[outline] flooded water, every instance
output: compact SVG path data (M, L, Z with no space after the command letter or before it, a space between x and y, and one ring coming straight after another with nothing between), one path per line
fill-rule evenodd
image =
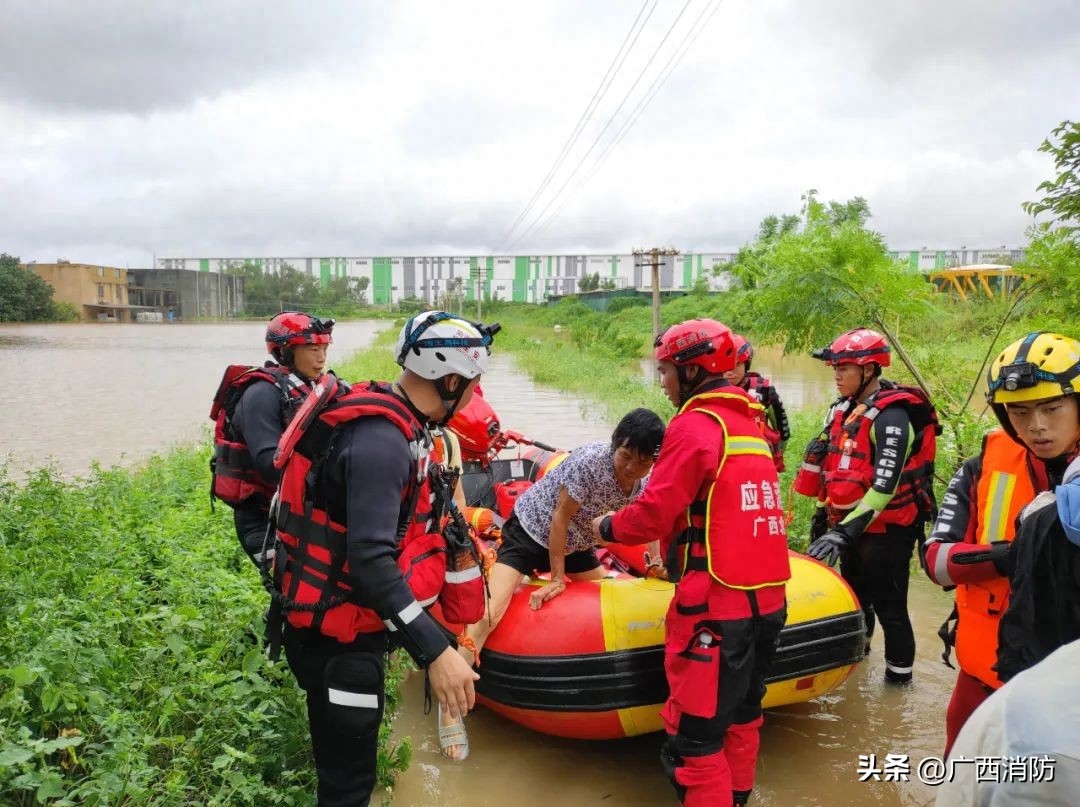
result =
M956 674L940 664L941 643L935 633L951 606L950 598L920 575L911 580L910 607L919 648L913 687L902 690L884 686L880 636L871 655L840 688L814 702L768 711L762 737L758 779L751 805L887 806L933 804L934 791L918 782L858 782L859 755L908 754L913 781L918 760L940 754L944 744L944 712ZM472 755L465 762L449 762L440 756L434 715L423 715L423 678L417 674L406 685L404 706L395 726L395 734L412 738L415 761L396 786L393 803L419 807L493 805L625 805L675 805L676 799L658 764L660 734L606 742L565 740L536 733L509 722L481 706L467 721ZM505 426L564 448L609 436L614 424L580 419L577 400L536 386L519 374L505 371L508 361L498 358L484 382L485 394ZM826 382L797 374L798 362L761 369L775 380L787 402L789 387L816 406L832 400L835 390L821 363L805 358Z
M10 475L16 479L28 470L54 461L66 476L85 474L95 460L106 466L140 459L173 444L198 440L210 423L207 414L225 366L229 364L259 364L268 359L264 344L265 324L252 322L225 324L140 324L0 325L0 376L9 381L0 387L0 411L4 412L0 433L0 461L7 460ZM331 353L343 356L368 344L381 323L362 322L338 324Z
M135 461L171 444L200 438L211 399L225 364L262 362L262 324L213 325L88 325L0 326L0 370L8 380L0 394L4 417L0 431L0 450L8 454L13 475L51 459L68 475L85 473L94 459L105 464ZM764 729L754 805L931 805L934 789L918 783L914 770L922 758L939 754L943 744L943 718L955 673L942 666L936 630L949 609L949 598L919 575L912 579L911 609L919 646L913 687L903 690L884 687L880 636L871 655L839 689L811 703L769 711ZM406 684L404 706L395 726L396 735L412 737L415 760L393 791L394 805L463 805L674 805L677 801L658 764L659 735L603 743L563 740L525 730L482 708L467 719L473 755L463 763L448 762L439 755L434 716L423 715L422 679L416 675ZM484 381L485 393L506 427L563 447L608 437L614 424L593 419L576 398L536 386L512 368L511 359L496 355L492 371ZM780 357L762 349L754 366L774 379L789 408L817 407L832 399L831 375L809 357ZM859 782L859 755L876 754L879 766L887 754L908 755L911 782ZM339 324L330 359L366 345L379 326L372 323Z

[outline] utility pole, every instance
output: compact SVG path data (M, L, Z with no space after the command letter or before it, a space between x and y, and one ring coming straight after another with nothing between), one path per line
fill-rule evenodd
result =
M481 305L483 269L479 257L476 263L476 321L478 322L482 321Z
M651 266L652 292L653 331L654 340L660 333L660 317L659 270L661 263L661 257L678 255L679 251L673 248L653 248L650 250L634 249L633 254L635 258L635 267ZM640 261L641 258L648 258L647 262Z

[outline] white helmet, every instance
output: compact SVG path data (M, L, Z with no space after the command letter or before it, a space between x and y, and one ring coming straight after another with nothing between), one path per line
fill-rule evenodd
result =
M494 334L500 329L498 323L491 326L470 322L441 311L427 311L410 318L400 332L395 349L397 364L426 380L436 380L450 374L457 374L470 380L481 375L487 370L488 358Z

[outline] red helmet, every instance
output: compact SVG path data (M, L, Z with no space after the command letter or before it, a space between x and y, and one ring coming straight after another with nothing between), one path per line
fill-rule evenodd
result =
M303 312L284 312L274 316L268 324L265 337L267 350L279 363L282 359L280 351L287 347L305 344L328 344L332 342L331 334L335 323L334 319L322 320Z
M753 348L751 343L743 336L739 334L733 334L734 347L736 352L735 359L735 364L745 363L748 370L753 358Z
M502 428L496 414L488 402L480 395L474 393L468 405L453 416L446 426L458 436L464 460L484 460Z
M874 363L886 368L891 363L890 348L884 336L876 331L864 327L848 331L836 338L829 347L813 351L812 356L824 361L831 366L846 364L864 365Z
M670 361L678 366L696 364L715 376L734 369L736 364L735 347L732 331L725 324L709 319L691 319L670 327L660 334L654 342L654 355L657 360Z

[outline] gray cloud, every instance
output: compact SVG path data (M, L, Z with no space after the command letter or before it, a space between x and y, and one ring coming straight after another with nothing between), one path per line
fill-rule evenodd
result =
M488 252L495 248L544 175L610 61L636 10L620 2L448 5L233 2L206 7L188 3L1 2L0 54L15 68L0 70L0 115L7 125L0 146L0 250L46 261L60 257L145 266L154 255L270 256ZM663 244L694 251L730 251L753 237L764 215L798 211L800 192L816 187L824 200L866 196L876 216L870 223L896 248L995 245L1020 241L1027 220L1018 206L1049 173L1049 162L1033 150L1058 121L1074 116L1080 102L1080 66L1069 38L1080 13L1066 3L979 3L979 15L966 3L772 0L761 4L725 3L673 76L595 176L569 199L559 214L513 247L517 252L612 251ZM556 189L609 117L681 3L666 3L550 189Z
M1072 0L947 0L906 0L883 3L828 0L806 5L798 17L805 26L804 33L821 39L827 47L837 48L839 57L869 65L882 80L895 81L913 73L939 74L948 65L968 64L974 71L1006 63L1014 70L1045 63L1047 54L1064 48L1075 54L1077 29L1080 24L1080 6Z
M338 0L314 3L292 0L269 3L247 0L200 3L169 0L4 0L0 5L1 96L37 108L71 111L143 112L154 109L182 107L201 97L211 97L256 81L340 58L344 53L351 59L364 47L370 22L359 4Z

